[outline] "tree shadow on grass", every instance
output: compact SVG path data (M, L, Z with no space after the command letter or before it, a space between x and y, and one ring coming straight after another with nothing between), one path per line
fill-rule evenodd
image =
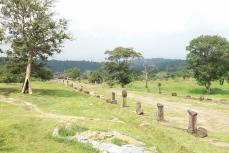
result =
M55 89L33 89L33 92L37 95L44 96L59 97L75 97L80 94L74 91L65 90Z
M208 94L207 90L204 88L200 88L196 89L192 89L189 91L191 94L202 95L229 95L229 91L227 90L223 90L219 88L212 88L212 90L211 94Z
M9 88L5 87L0 87L0 94L6 96L8 96L13 93L20 93L20 90L16 87L7 87Z
M54 89L38 89L34 88L33 91L33 95L45 96L56 97L74 97L78 95L79 97L79 93L75 92L77 91L71 90L73 91L68 90ZM21 89L17 87L13 86L8 86L10 87L0 87L0 95L9 96L11 94L21 94Z

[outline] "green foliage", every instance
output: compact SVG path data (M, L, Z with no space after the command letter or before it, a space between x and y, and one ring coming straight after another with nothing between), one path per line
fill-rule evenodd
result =
M24 69L26 66L26 62L23 60L19 58L14 57L12 58L6 58L4 63L0 68L0 82L10 83L14 83L23 82L24 78ZM53 75L51 71L49 69L45 68L43 63L41 63L34 61L32 64L32 69L34 70L32 73L32 77L37 78L43 80L47 80L51 79Z
M201 36L197 38L193 39L187 47L187 51L189 51L188 55L187 56L188 67L193 71L194 75L194 76L199 83L201 85L205 85L205 86L208 90L209 94L211 91L211 82L215 80L219 80L222 76L226 76L228 75L229 67L229 45L228 41L224 38L219 36L210 36L206 35L208 36Z
M26 55L30 52L35 57L39 57L43 59L51 55L56 52L59 53L62 46L62 44L65 39L69 39L69 35L65 32L67 28L67 22L64 18L57 21L55 21L53 17L55 13L50 10L53 8L54 2L53 0L1 0L0 12L2 15L0 23L5 29L9 31L6 37L9 42L11 42L11 47L13 52L19 55Z
M90 74L88 79L90 83L103 83L104 79L103 80L103 75L101 71L92 71L94 72L90 72L92 73Z
M118 146L122 146L128 144L128 142L126 141L124 141L118 138L113 138L111 141L112 143L118 145Z
M131 82L132 80L133 75L130 69L130 64L131 60L135 58L138 58L142 55L131 48L128 48L118 47L111 51L106 51L105 54L108 55L107 62L105 62L104 67L104 68L108 75L108 80L111 80L115 82L117 81L122 87Z
M62 75L63 77L67 77L72 79L76 79L80 77L80 69L76 67L65 71Z
M84 72L88 70L92 71L97 70L100 68L101 68L101 63L97 62L87 61L65 61L55 60L51 60L46 62L46 66L50 68L53 72L63 72L68 69L75 68L73 67L77 67L82 71L80 72Z

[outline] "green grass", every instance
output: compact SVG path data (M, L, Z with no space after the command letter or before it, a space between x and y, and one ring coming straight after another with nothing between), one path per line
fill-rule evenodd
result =
M142 116L137 116L134 111L135 107L135 101L129 100L128 103L129 107L124 109L120 108L120 100L118 105L105 104L105 102L93 97L80 93L75 92L73 89L67 88L60 84L49 82L33 82L33 95L24 95L20 93L21 84L0 84L0 93L1 93L10 98L14 98L17 103L26 102L32 103L38 106L42 111L59 114L81 116L91 118L90 120L81 120L73 123L73 130L67 131L63 129L62 135L74 135L75 131L95 130L106 131L117 131L143 142L149 147L156 146L156 147L160 153L225 153L229 153L228 148L217 147L192 136L181 130L170 128L163 126L156 121L154 119L155 109L148 108L144 109L146 115ZM63 123L55 119L44 118L24 106L15 106L10 104L0 103L0 134L3 134L7 141L8 149L2 152L17 152L24 153L39 152L51 153L56 152L60 153L65 152L71 152L84 153L97 152L88 145L60 140L56 140L51 137L52 132L54 128L63 126ZM114 118L125 123L113 122ZM214 135L220 137L221 132ZM141 126L142 123L148 123L147 125Z
M78 133L83 132L88 130L88 129L80 127L76 125L74 125L68 126L64 125L60 127L59 128L59 132L60 136L65 137L69 136L73 136L77 134L75 133Z
M113 138L111 141L112 143L118 145L118 146L122 146L128 144L128 142L126 141L124 141L118 138Z
M84 144L73 142L62 141L53 139L51 135L54 128L61 123L57 122L57 121L39 117L24 108L19 107L17 106L13 106L9 104L0 103L0 135L3 135L6 140L4 147L0 151L2 153L6 153L10 152L15 153L63 153L61 152L73 153L77 152L82 153L86 152L91 153L97 152L89 146Z
M167 95L171 95L172 92L177 92L178 96L186 96L188 95L199 98L197 97L203 96L207 98L218 99L224 99L229 100L229 84L227 83L226 83L222 86L220 86L218 82L213 82L212 87L212 93L210 94L208 94L206 88L203 86L199 86L196 81L195 81L192 79L186 80L176 79L176 80L160 81L162 83L161 90L163 94ZM145 87L144 81L136 81L127 85L127 87L128 90L144 92L149 92L153 94L157 94L158 92L157 84L159 81L150 81L149 84L149 89L148 91Z

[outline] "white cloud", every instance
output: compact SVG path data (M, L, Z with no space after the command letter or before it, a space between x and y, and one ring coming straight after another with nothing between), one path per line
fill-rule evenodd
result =
M220 34L225 32L225 28L229 30L229 11L227 8L229 4L229 0L148 0L71 0L58 0L56 8L57 14L70 20L70 31L75 35L74 37L78 39L66 48L67 55L56 56L59 58L65 57L72 52L71 49L75 49L80 53L81 57L78 57L79 54L74 56L69 56L70 59L73 58L77 59L86 58L93 52L97 52L96 56L95 56L90 59L98 60L103 59L103 52L107 49L112 49L112 47L121 44L134 47L138 46L145 54L154 57L150 50L158 50L156 55L160 56L169 55L173 58L175 53L177 58L184 58L185 54L181 55L178 53L185 52L184 45L188 41L185 39L193 39L190 37L195 33L206 34L206 32ZM169 37L172 35L176 37L180 35L179 41L182 41L180 43L172 41L174 43L164 42L166 46L170 46L179 45L174 48L179 48L179 52L175 50L174 51L168 50L168 47L161 47L153 43L156 41L163 46L163 38ZM70 47L70 46L79 45L76 47ZM143 44L142 42L148 42ZM79 50L84 50L83 52Z

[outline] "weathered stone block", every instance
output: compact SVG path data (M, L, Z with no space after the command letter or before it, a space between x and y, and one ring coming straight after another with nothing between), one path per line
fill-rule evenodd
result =
M144 114L141 104L142 103L138 101L136 104L136 113L139 115L143 115Z
M201 138L207 137L208 135L208 133L206 129L201 127L200 126L197 130L197 136Z

